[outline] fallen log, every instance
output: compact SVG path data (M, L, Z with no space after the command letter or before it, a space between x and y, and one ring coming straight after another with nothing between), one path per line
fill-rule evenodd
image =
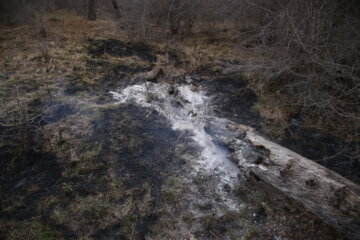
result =
M229 149L231 153L229 157L232 161L236 162L240 168L249 174L253 175L277 188L285 194L299 203L312 213L320 218L326 223L337 229L350 238L356 240L360 239L360 187L351 181L328 169L302 156L259 135L251 128L224 120L222 123L213 123L219 121L211 121L207 127L208 132L214 136L221 144L225 144Z

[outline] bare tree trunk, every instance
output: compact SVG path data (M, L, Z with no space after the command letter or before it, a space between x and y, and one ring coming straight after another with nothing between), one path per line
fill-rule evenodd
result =
M117 0L112 0L112 4L116 14L116 17L119 18L121 17L119 5L118 6Z
M88 13L87 18L88 20L92 20L92 21L96 20L96 0L88 0Z

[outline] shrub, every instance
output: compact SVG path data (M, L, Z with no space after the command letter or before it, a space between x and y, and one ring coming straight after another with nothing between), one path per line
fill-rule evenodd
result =
M265 93L275 94L282 99L284 104L290 104L299 108L308 116L318 120L320 124L328 126L337 133L344 134L358 135L360 130L360 63L359 12L360 6L356 1L346 0L329 0L325 1L319 0L310 1L293 0L289 1L269 1L257 10L263 13L263 19L259 19L258 23L261 27L256 36L260 49L270 55L272 60L263 65L264 80L263 84Z

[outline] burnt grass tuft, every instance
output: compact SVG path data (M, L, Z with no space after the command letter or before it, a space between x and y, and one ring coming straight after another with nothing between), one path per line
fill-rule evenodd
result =
M112 39L104 40L99 40L89 39L87 44L88 54L92 57L86 60L85 71L82 71L74 67L73 72L66 76L66 84L64 90L65 95L74 95L83 92L89 92L93 94L101 92L106 92L129 84L128 80L132 79L136 74L150 71L157 60L157 54L166 54L163 52L156 51L151 47L143 43L127 43L117 40ZM127 57L134 57L132 63L126 60ZM113 57L114 63L107 56L104 56L105 53ZM93 82L94 77L98 79ZM99 78L95 75L101 75Z
M128 84L129 82L125 80L129 79L135 74L143 72L147 72L151 70L151 67L133 66L120 65L116 65L110 69L109 70L104 77L100 80L102 88L106 90L113 90L117 88Z
M171 127L165 118L154 111L150 109L140 107L133 105L128 105L113 109L107 110L103 113L103 117L99 122L95 122L95 141L100 138L103 144L102 152L105 162L114 161L117 166L117 172L118 176L125 176L124 185L125 188L137 188L147 183L151 186L151 193L157 202L162 199L161 194L161 187L163 180L170 176L179 170L184 163L181 159L176 158L174 152L178 138L178 133L172 130Z
M152 110L130 105L122 106L101 110L96 119L90 124L93 131L91 135L82 139L76 148L80 159L76 161L70 161L59 157L51 152L47 153L43 150L43 145L49 144L37 135L36 144L29 144L37 149L28 149L27 154L21 153L25 165L18 164L10 173L2 173L1 184L1 196L0 236L4 239L18 239L14 236L23 236L30 231L34 238L44 235L58 239L77 239L83 237L89 237L93 239L106 239L110 238L125 239L143 239L152 231L152 227L159 220L158 211L162 208L164 200L162 189L163 182L181 170L184 162L173 154L178 137L178 133L172 130L168 122L161 116ZM68 140L64 139L56 143L56 148L69 151ZM6 155L1 155L2 159L13 159L15 150Z
M297 116L291 116L289 122L289 127L286 131L284 137L280 143L285 146L302 155L309 158L351 180L356 183L360 183L360 161L359 152L356 150L357 144L354 142L347 143L340 139L328 134L321 133L318 129L304 128L302 118L296 115Z
M46 221L47 210L42 199L52 196L56 196L59 191L59 186L64 180L62 175L63 167L58 158L53 152L49 151L47 140L44 137L44 133L41 129L47 125L58 122L73 114L74 110L70 105L57 101L46 101L40 98L35 98L28 103L28 116L34 116L25 123L11 126L0 127L0 214L0 239L24 239L28 238L43 239L54 239L57 235Z
M62 178L61 174L62 170L56 156L49 152L44 151L41 146L44 142L41 134L31 129L15 130L11 136L11 143L0 148L1 153L0 158L1 159L0 198L0 235L0 239L12 239L39 238L42 236L55 237L54 233L50 231L48 225L43 222L41 215L44 213L41 199L57 192L57 184Z
M122 41L113 39L99 40L89 39L88 42L90 43L89 52L93 57L100 57L106 53L115 56L122 57L137 56L145 61L152 62L150 63L156 62L157 58L153 49L148 45L144 43L131 43L133 42L126 43Z
M215 114L221 117L223 117L242 124L251 126L257 128L260 126L261 119L259 114L253 107L257 101L257 95L247 86L247 82L241 77L227 76L229 77L217 77L212 79L205 83L209 95L214 96L212 104L215 106Z
M74 107L69 104L58 101L53 101L45 100L41 98L36 98L29 102L29 107L28 114L32 116L37 116L32 119L31 123L36 126L44 126L53 123L55 123L75 113Z
M170 128L169 123L161 116L152 110L131 105L121 106L104 110L99 118L93 122L94 132L87 142L85 146L100 146L96 159L104 164L104 170L97 178L105 178L107 182L101 183L103 194L111 196L108 204L113 206L104 211L124 211L119 219L114 219L98 228L93 228L91 236L96 239L116 238L125 239L144 239L151 229L152 225L156 224L159 217L157 213L162 206L164 200L161 188L165 179L179 171L184 163L173 155L178 134ZM109 185L108 181L120 181L121 189L116 189L117 193L113 195L114 188ZM98 220L102 221L109 216L99 216ZM90 219L97 219L92 215ZM128 211L122 210L128 207ZM112 172L111 177L108 172Z

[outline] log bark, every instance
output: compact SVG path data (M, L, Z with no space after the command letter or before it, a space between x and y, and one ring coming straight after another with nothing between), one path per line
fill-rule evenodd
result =
M88 0L88 11L87 18L88 20L95 21L97 17L96 16L96 0Z
M353 240L360 239L360 186L332 171L302 156L259 135L252 129L246 126L238 125L231 122L226 122L221 125L209 124L208 131L219 141L226 145L231 151L229 158L238 164L238 166L246 172L272 185L302 205L308 210L320 218L326 223L337 229Z

